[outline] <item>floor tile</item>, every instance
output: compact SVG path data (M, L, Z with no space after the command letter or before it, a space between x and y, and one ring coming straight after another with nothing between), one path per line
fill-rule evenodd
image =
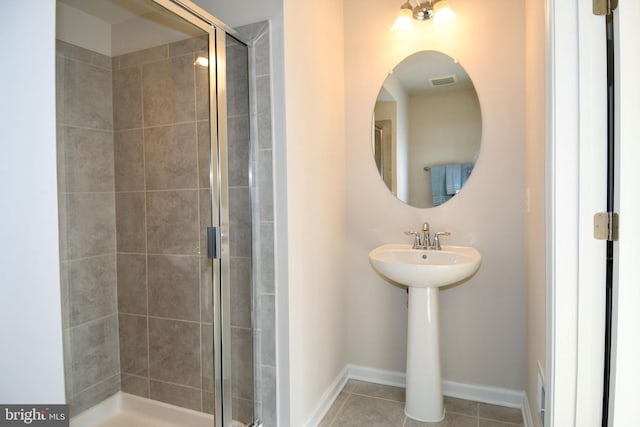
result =
M353 394L355 394L373 397L400 402L405 402L405 391L403 388L385 385L362 382L358 382L352 391Z
M444 396L444 406L448 414L449 413L459 414L473 416L478 416L478 403L473 401L455 398Z
M477 427L478 421L477 417L457 414L450 414L448 413L443 421L439 422L422 422L411 419L407 417L404 427Z
M513 423L503 422L492 420L479 418L479 427L519 427L523 426L523 424L517 423Z
M404 410L404 404L400 402L395 402L387 400L351 394L339 411L335 419L331 425L333 427L359 427L363 426L372 427L402 427L405 419Z
M481 403L479 405L479 417L482 419L486 419L522 425L523 424L522 411L517 408L510 408Z
M359 384L364 383L361 381L350 379L349 379L346 383L343 389L344 392L348 393L352 393L353 391L357 386Z
M443 400L446 413L445 420L438 422L421 422L407 417L404 412L405 390L402 388L350 379L346 383L342 391L318 427L358 427L362 426L371 427L516 427L523 426L523 420L521 410L516 408L509 408L445 396Z
M317 427L329 427L336 417L338 413L343 406L349 394L343 390L338 396L321 422Z

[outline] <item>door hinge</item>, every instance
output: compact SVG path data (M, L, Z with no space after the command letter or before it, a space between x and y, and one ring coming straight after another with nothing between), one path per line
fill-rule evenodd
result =
M594 15L608 15L614 11L618 5L618 0L593 0L593 11Z
M616 241L618 240L619 226L619 217L617 213L611 212L602 212L594 214L594 238L598 240Z

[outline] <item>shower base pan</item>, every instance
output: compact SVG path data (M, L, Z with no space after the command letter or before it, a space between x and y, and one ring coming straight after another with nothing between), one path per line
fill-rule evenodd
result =
M127 393L119 392L97 405L72 418L70 422L70 427L210 427L214 425L213 415L207 414L136 396ZM233 427L245 425L234 421Z

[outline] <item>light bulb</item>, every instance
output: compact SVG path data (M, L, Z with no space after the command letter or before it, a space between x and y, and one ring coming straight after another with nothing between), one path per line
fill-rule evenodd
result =
M440 0L435 3L433 7L434 16L433 17L434 21L434 25L438 25L451 20L456 19L456 16L446 0Z
M391 28L392 31L396 32L409 31L413 31L412 13L412 9L401 8L398 14L397 18L395 22Z

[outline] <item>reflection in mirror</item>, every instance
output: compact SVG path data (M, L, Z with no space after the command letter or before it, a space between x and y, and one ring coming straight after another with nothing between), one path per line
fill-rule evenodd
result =
M437 51L422 51L407 57L387 77L378 95L374 111L373 136L372 142L375 162L381 177L389 189L402 201L414 207L425 208L437 206L454 197L463 187L472 172L479 153L482 127L480 106L474 86L466 71L451 57Z

